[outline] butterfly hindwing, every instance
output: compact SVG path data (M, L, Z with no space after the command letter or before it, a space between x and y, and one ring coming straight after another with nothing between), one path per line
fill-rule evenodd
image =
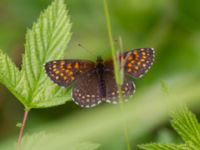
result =
M45 69L47 74L51 79L53 81L59 85L62 86L68 87L71 83L77 79L78 75L83 73L89 70L94 67L94 63L92 61L82 60L52 60L54 61L50 61L45 64Z
M82 107L90 108L95 106L103 101L104 101L115 104L119 102L119 94L117 85L115 79L114 74L112 70L108 71L109 70L105 71L102 77L103 80L105 85L102 85L98 74L95 70L91 70L91 71L85 73L78 79L77 80L72 91L72 95L74 102L78 105ZM124 82L121 88L122 92L123 99L125 100L135 92L135 86L131 80L126 77L125 76ZM105 98L103 92L101 91L105 91Z
M91 70L81 75L81 77L77 79L77 80L72 91L72 95L74 102L78 105L82 107L87 107L85 108L93 107L100 103L101 103L101 96L99 84L99 80L97 72L95 70Z
M113 72L114 71L106 71L104 77L107 89L106 87L106 102L113 103L115 104L119 102L119 93L115 78L115 76ZM134 94L135 90L135 86L133 82L133 81L126 76L124 78L124 82L122 86L121 87L122 96L123 100L127 100L128 98L129 97Z
M140 48L138 49L131 50L129 51L122 54L124 55L122 55L125 61L125 66L124 64L125 70L125 72L129 74L131 76L135 78L139 78L143 76L150 68L152 65L154 61L154 49L152 48Z

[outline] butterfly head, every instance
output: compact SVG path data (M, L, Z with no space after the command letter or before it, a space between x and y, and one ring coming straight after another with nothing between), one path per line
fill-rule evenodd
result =
M96 64L97 62L97 64L102 63L103 63L103 60L101 56L97 56Z

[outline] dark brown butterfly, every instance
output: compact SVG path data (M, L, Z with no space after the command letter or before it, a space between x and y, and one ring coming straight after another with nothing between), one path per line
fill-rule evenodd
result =
M93 107L100 103L104 101L116 104L118 101L118 90L117 85L115 80L113 64L112 60L103 61L101 57L97 57L96 63L88 60L54 60L46 63L45 68L46 72L50 79L60 86L69 87L74 82L74 86L72 90L72 97L75 103L82 107L87 107L85 108ZM129 77L130 76L136 78L140 78L149 70L153 63L154 59L154 52L153 48L139 48L125 52L120 55L120 61L125 59L124 68L124 82L121 88L123 97L125 100L135 92L135 86L133 82Z

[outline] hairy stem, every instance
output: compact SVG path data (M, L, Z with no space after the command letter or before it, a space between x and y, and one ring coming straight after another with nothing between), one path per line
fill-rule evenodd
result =
M21 144L22 139L24 130L28 115L29 111L27 108L24 112L23 118L19 133L17 145L17 150L20 150Z

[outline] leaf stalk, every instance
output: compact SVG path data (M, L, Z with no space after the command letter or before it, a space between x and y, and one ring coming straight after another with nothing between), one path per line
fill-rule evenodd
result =
M24 111L23 118L19 133L17 145L17 150L20 150L21 148L21 143L24 131L27 119L28 115L30 110L26 109Z

